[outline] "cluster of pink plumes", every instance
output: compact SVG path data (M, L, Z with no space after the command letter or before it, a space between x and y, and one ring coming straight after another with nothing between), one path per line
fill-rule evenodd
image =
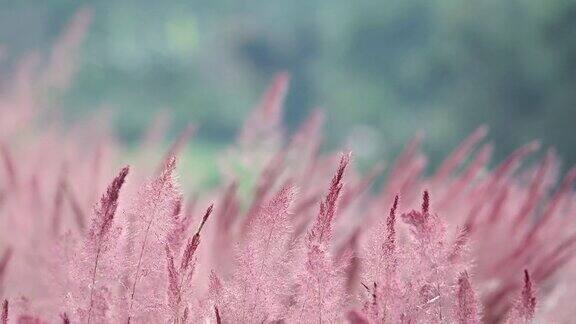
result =
M288 87L288 75L282 74L275 79L240 134L237 143L223 153L220 165L222 182L217 190L188 192L180 188L176 173L188 166L175 162L193 129L188 127L153 168L146 164L124 167L118 162L126 153L116 138L95 120L94 127L63 128L41 120L58 112L46 111L38 93L65 83L69 50L81 39L77 31L85 27L86 14L81 12L47 64L35 64L33 59L24 58L13 78L4 80L0 104L0 323L391 323L571 322L574 314L571 303L576 296L576 264L572 259L576 243L574 182L576 170L561 175L557 156L550 149L541 160L529 164L526 159L538 150L537 142L522 146L494 168L489 168L492 145L483 143L487 129L479 128L448 156L435 172L425 174L426 158L420 149L421 137L414 138L388 170L383 185L374 188L371 183L384 170L379 165L363 176L355 169L349 153L325 153L320 150L323 115L316 111L289 140L281 129L282 103ZM160 127L152 127L139 151L154 151L162 142Z

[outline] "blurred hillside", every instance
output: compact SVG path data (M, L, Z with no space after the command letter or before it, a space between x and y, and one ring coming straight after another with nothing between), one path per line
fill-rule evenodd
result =
M576 1L498 0L472 1L435 0L385 1L302 0L284 1L194 1L110 0L88 1L51 0L40 1L0 0L0 42L5 48L5 63L31 51L46 52L75 12L82 6L90 7L94 17L82 51L79 72L62 102L72 118L79 118L103 107L109 107L116 115L118 131L129 144L138 138L160 110L170 110L176 114L174 132L182 129L187 121L195 121L200 127L198 139L210 146L231 140L275 72L285 70L292 73L293 79L286 110L287 126L292 129L316 106L323 106L328 113L327 136L328 146L348 141L360 159L390 158L416 131L425 130L427 150L435 163L478 125L489 124L499 158L530 139L541 138L545 145L554 145L568 164L576 163L576 149L573 132L576 119Z

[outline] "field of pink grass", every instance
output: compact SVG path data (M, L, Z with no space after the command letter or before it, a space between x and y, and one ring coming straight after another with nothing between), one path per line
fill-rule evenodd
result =
M97 117L90 127L61 127L56 102L44 100L46 93L68 87L74 70L74 57L90 18L87 11L79 12L46 60L34 54L23 58L11 75L3 78L0 104L0 324L11 323L503 323L571 323L575 314L571 303L576 296L576 264L572 258L576 248L576 197L573 189L576 169L561 174L559 158L551 148L533 163L525 162L540 149L537 142L527 143L491 168L492 143L486 142L487 127L479 127L454 150L434 172L426 173L426 155L421 151L422 136L415 136L396 160L376 165L366 175L356 171L353 152L322 152L323 113L316 110L290 139L282 130L282 105L290 83L288 74L278 74L230 148L222 152L219 166L223 180L217 189L186 192L178 181L178 170L188 168L177 161L194 130L188 127L153 167L139 159L127 167L119 163L126 152L113 132L101 127ZM138 148L143 157L162 143L163 134L154 126ZM240 194L240 170L249 170L257 179L246 194ZM376 188L372 182L385 171L385 182Z

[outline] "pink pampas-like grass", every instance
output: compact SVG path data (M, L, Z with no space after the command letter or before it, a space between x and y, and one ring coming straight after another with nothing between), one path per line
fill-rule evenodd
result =
M323 114L317 110L290 139L281 130L282 105L290 83L288 73L277 76L234 144L221 161L222 185L215 191L186 192L179 186L177 156L195 129L189 125L152 168L147 164L118 168L123 149L114 135L96 127L64 131L56 125L41 127L35 122L42 113L39 97L45 89L66 87L73 68L65 64L66 51L75 51L90 18L87 11L80 12L55 50L48 67L38 67L32 59L23 60L14 78L6 78L0 104L0 299L2 303L1 323L271 323L470 323L491 322L528 323L534 321L570 322L574 315L569 303L576 296L575 273L576 230L574 226L576 169L561 174L557 154L551 149L534 165L525 161L540 148L537 142L527 143L494 168L489 167L493 144L485 142L487 127L476 129L431 175L425 174L426 156L421 150L422 136L416 135L392 166L380 188L369 188L382 169L379 163L365 176L356 171L351 154L321 152ZM146 156L152 145L142 145L140 155ZM148 142L160 142L155 129ZM254 184L244 185L245 173L249 174Z

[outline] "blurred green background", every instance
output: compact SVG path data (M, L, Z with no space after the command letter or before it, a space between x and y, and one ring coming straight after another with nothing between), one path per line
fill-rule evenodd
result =
M63 99L63 104L73 118L80 118L105 105L116 111L116 128L127 143L135 143L160 109L168 109L176 114L173 136L190 120L201 127L196 138L203 152L210 152L234 139L235 134L275 73L283 70L291 72L293 78L287 102L285 121L289 130L293 130L315 106L322 106L327 112L327 148L348 142L360 160L390 159L416 131L424 130L426 137L425 147L434 165L464 137L482 123L490 126L490 137L496 144L496 157L500 159L521 144L539 137L547 145L555 146L568 166L576 162L574 127L576 120L576 1L502 0L463 1L449 0L328 1L312 0L271 1L229 0L193 1L111 0L85 1L46 0L42 1L0 0L0 43L5 45L12 57L34 50L47 51L76 11L85 6L93 11L93 20L81 53L80 69L71 87Z

